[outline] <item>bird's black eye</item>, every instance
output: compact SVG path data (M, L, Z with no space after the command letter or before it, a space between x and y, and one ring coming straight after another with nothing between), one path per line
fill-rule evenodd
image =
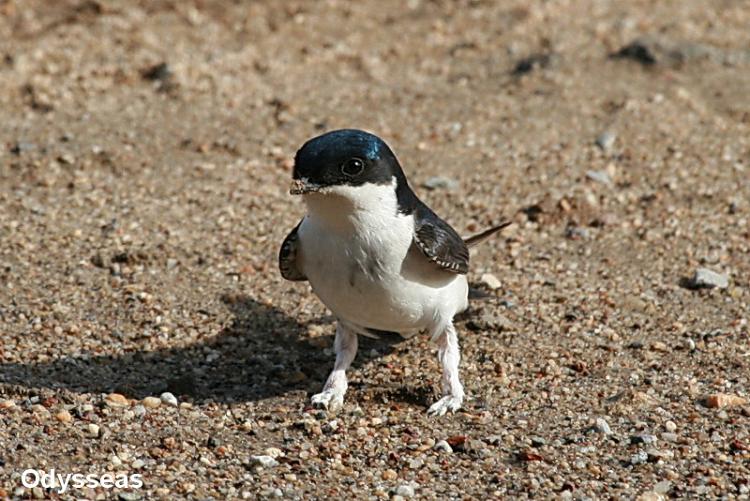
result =
M341 169L342 173L348 176L355 176L361 173L364 169L365 165L363 160L359 158L354 157L349 159L342 164Z

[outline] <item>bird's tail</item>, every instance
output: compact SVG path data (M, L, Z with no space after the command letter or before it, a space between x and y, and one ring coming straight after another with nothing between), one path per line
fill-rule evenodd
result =
M490 237L504 228L512 224L512 221L505 221L497 225L470 237L464 238L464 242L469 248L477 245L485 241Z

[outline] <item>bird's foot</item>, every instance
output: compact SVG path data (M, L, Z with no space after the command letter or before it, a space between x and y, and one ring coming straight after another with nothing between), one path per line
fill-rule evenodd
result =
M343 407L344 397L344 392L339 392L333 389L327 389L320 393L314 395L311 399L312 406L319 409L322 408L334 412L339 410Z
M428 414L432 416L444 416L448 411L455 412L461 408L463 401L463 396L458 396L448 395L435 402L428 410Z

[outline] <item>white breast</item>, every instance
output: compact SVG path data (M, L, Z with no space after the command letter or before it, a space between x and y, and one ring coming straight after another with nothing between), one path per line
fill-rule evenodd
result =
M432 263L412 244L414 229L413 216L398 213L395 186L367 184L359 187L332 187L323 193L309 194L305 196L309 211L298 230L300 244L299 265L315 292L329 309L339 318L357 326L405 333L430 327L466 308L468 287L465 276L442 271Z

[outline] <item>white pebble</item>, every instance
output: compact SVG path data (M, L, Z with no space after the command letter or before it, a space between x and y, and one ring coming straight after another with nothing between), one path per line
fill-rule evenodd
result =
M692 279L692 285L696 288L728 288L728 276L718 273L706 268L698 268L695 273Z
M586 177L596 182L609 186L613 183L608 173L604 171L598 171L590 170L586 172Z
M606 420L602 418L597 418L594 426L596 430L597 431L604 434L608 435L612 434L611 428Z
M429 190L442 189L453 190L459 187L459 183L455 180L447 177L441 176L435 176L426 180L422 185L425 188Z
M165 392L160 395L160 400L164 403L171 406L175 406L175 408L178 404L178 402L177 398L171 393L169 392Z
M616 135L609 131L605 131L599 135L596 139L596 143L601 149L606 151L610 149L613 145L616 139Z
M434 450L448 453L452 453L453 451L452 447L448 444L448 442L444 440L439 440L433 447Z
M412 486L407 484L404 484L399 486L396 490L396 494L405 498L409 498L414 496L415 495L415 491L413 487Z
M275 467L279 464L274 458L268 455L254 455L250 457L251 464L267 468Z
M338 421L337 420L333 420L323 425L322 430L327 433L334 433L339 427Z
M499 289L502 285L499 279L494 275L490 273L486 273L481 276L481 282L485 284L489 288L493 290Z

